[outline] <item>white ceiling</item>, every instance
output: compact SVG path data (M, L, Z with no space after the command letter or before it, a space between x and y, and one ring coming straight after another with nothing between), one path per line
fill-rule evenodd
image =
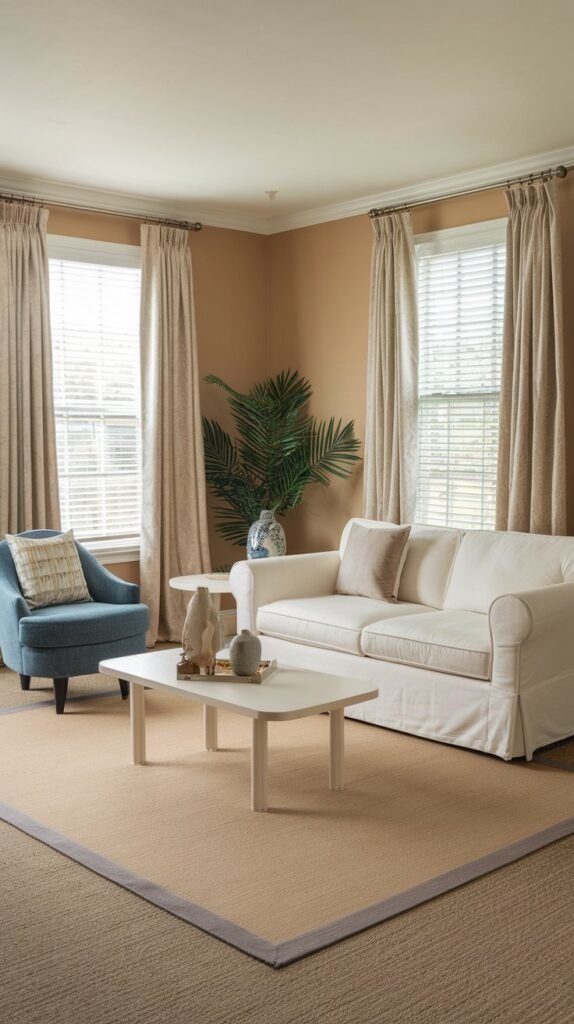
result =
M574 144L572 113L574 17L573 0L485 0L471 4L455 0L215 0L2 0L0 55L0 185L12 182L33 187L39 178L162 200L174 209L191 210L213 222L248 223L265 230L321 218L321 208L353 209L353 202L440 179L506 165L535 167L536 157L569 150ZM280 190L273 204L263 193L266 189Z

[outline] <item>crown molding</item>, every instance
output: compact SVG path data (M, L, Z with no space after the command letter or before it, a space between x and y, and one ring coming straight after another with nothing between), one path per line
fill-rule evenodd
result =
M526 158L489 166L476 171L461 173L420 183L327 206L312 208L306 211L277 217L268 221L264 233L271 234L365 214L371 209L437 199L455 192L494 186L504 182L562 164L566 166L574 166L574 145L561 149L547 152Z
M71 208L90 208L96 212L122 214L138 217L155 217L193 222L201 221L204 225L247 232L264 233L261 218L239 212L226 212L196 203L181 202L104 189L94 188L26 175L0 175L0 191L10 193L33 196L48 204L52 202L65 205Z
M72 207L88 207L97 211L145 217L156 217L200 222L209 226L267 235L365 214L372 208L398 205L437 199L461 191L483 188L561 164L574 166L574 145L521 159L489 166L476 171L461 173L321 207L314 207L305 211L271 217L220 210L197 203L180 202L109 190L93 188L24 175L0 176L0 190L9 193L32 195L47 203L54 202Z

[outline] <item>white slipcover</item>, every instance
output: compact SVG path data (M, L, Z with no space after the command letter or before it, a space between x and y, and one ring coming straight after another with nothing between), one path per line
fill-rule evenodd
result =
M491 649L488 619L486 615L462 611L444 611L440 610L374 622L364 628L361 643L362 652L368 656L487 681L490 677Z
M467 610L487 614L493 601L503 594L530 590L559 583L574 579L574 538L489 531L470 531L464 536L457 555L444 604L445 608Z
M367 598L347 595L333 594L324 596L276 601L259 608L256 621L258 630L266 635L358 654L362 654L361 639L364 627L375 620L388 619L399 616L418 615L422 610L420 605L387 603Z
M505 759L526 755L529 759L535 749L574 734L574 538L478 531L468 532L412 526L397 605L380 604L379 614L372 616L372 601L334 594L341 553L333 551L236 563L231 572L231 589L236 599L238 627L276 634L263 637L265 656L275 657L284 664L332 672L358 679L379 687L379 698L346 710L348 717L495 754ZM369 601L359 611L352 601ZM351 524L347 524L341 542L342 549ZM361 629L361 651L355 646Z
M464 535L460 530L427 526L413 525L407 545L399 587L398 596L399 601L429 606L436 608L442 608L456 555ZM353 523L373 528L394 526L394 524L353 517L346 525L341 536L340 555L344 553Z

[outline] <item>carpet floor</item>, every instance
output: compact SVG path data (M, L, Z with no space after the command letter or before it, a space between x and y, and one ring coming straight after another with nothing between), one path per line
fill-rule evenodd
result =
M565 840L276 973L74 863L9 826L0 826L0 1019L7 1024L186 1024L191 1021L203 1024L288 1024L292 1022L344 1024L488 1024L569 1024L574 1023L572 965L574 950L574 838ZM13 702L21 701L14 687Z

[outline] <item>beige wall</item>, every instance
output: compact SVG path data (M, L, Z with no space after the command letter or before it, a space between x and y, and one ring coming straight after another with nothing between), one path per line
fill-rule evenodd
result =
M268 368L273 373L287 366L296 367L310 378L314 388L313 411L320 415L354 419L359 437L364 437L369 292L372 228L366 215L284 233L270 237L271 299ZM349 516L362 513L362 466L349 481L336 481L327 489L317 486L309 487L304 504L285 521L290 552L336 548L342 527ZM506 216L504 192L497 189L471 196L447 200L414 209L412 215L415 235ZM566 338L569 380L574 384L574 290L567 285L574 271L574 174L565 182L565 246ZM569 485L570 532L574 532L574 404L568 410L570 462Z
M261 235L209 227L192 235L192 246L196 316L198 331L202 411L225 422L226 408L222 395L212 386L202 383L208 373L218 374L238 388L246 388L263 374L267 331L267 311L268 239ZM138 220L100 214L91 214L69 209L51 208L47 227L49 233L128 244L140 244L140 226ZM238 550L223 542L212 529L210 539L213 566L229 563L238 558ZM127 579L137 581L138 563L110 564L110 570Z

